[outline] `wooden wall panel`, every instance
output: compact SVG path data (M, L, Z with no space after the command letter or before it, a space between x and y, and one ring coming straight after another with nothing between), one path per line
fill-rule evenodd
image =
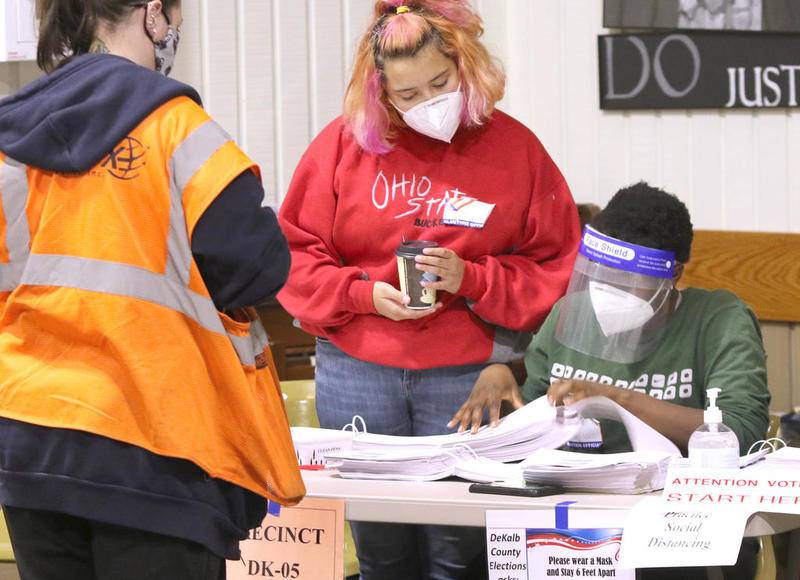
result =
M767 357L768 383L772 398L770 410L774 412L786 412L792 409L794 405L794 401L792 377L792 356L791 343L792 325L785 323L766 322L761 325Z
M770 408L772 412L781 413L789 412L796 408L800 408L800 328L797 324L777 323L768 322L761 325L767 354L768 378L772 401Z
M20 86L19 71L19 64L10 62L0 62L0 96L6 96L11 94L17 90Z
M692 257L681 281L683 285L710 288L723 288L733 291L753 308L760 320L767 354L769 388L772 394L771 411L776 412L787 412L800 405L800 331L797 324L800 320L800 234L703 231L696 231Z
M22 62L18 64L19 70L19 86L21 87L26 85L42 75L42 73L35 62Z
M790 384L792 395L792 408L800 408L800 325L792 325L790 340L790 360L789 364L790 370ZM785 409L788 411L792 409Z
M731 290L750 305L761 321L800 322L800 235L741 232L696 231L691 258L682 281L685 285L709 288L725 288Z

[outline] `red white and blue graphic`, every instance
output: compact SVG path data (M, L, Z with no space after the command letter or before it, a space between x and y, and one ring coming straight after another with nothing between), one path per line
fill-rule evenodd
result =
M554 546L566 548L578 552L591 551L608 546L616 545L618 550L622 536L622 529L582 529L574 530L552 529L526 529L526 545L528 549L547 546Z
M620 517L587 517L586 512L580 515L579 521L588 527L570 528L569 507L575 501L563 501L555 505L555 524L552 528L552 519L532 516L527 512L494 512L498 516L487 515L488 566L490 580L528 580L553 577L570 578L594 577L621 580L635 580L636 570L619 568L622 534ZM549 527L535 528L531 525L544 525ZM589 527L598 522L601 526ZM608 522L604 527L602 521Z

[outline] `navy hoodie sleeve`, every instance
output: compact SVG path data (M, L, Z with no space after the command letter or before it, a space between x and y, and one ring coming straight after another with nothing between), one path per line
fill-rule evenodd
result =
M192 252L203 279L217 308L223 310L240 307L261 305L276 295L286 281L290 265L290 256L286 240L271 209L261 207L264 191L260 181L252 171L245 171L230 183L205 211L196 225L192 237Z

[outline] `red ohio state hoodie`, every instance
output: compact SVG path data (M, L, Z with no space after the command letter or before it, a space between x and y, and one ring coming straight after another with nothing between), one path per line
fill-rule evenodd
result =
M534 134L522 124L498 110L483 127L459 129L450 145L404 128L398 132L393 151L379 156L363 151L339 118L326 127L310 145L295 173L280 212L280 222L291 248L292 266L288 282L277 298L309 333L328 339L354 358L383 365L411 369L503 361L522 356L524 344L519 338L537 329L568 284L580 236L576 207L564 178ZM456 295L438 292L443 309L421 320L396 322L376 314L372 299L374 281L384 281L400 288L394 251L404 238L430 240L455 251L466 263L463 281ZM442 224L447 204L466 196L495 206L482 228Z

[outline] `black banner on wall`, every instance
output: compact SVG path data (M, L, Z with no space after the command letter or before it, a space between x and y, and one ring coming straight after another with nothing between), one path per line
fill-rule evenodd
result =
M778 32L800 32L800 2L796 0L604 0L603 26L607 28L636 28L718 30L740 30Z
M779 34L696 32L680 32L669 34L627 34L599 36L600 94L601 109L618 110L643 109L735 108L777 108L798 107L800 87L800 34Z

